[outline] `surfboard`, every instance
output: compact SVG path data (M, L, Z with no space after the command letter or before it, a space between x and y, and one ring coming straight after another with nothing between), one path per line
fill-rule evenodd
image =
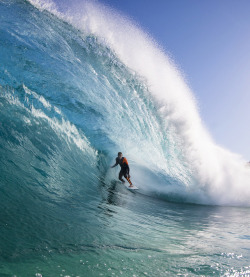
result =
M134 187L129 187L129 184L127 183L123 183L125 187L129 190L134 191L134 190L138 190L139 188L134 185L132 186Z

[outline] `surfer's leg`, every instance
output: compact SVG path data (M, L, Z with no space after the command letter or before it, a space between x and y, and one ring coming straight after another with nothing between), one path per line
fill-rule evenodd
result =
M130 179L128 177L126 178L130 185L129 187L133 187L133 185Z
M130 177L127 173L127 171L124 175L124 176L129 183L131 185L128 187L133 187L133 185L129 177Z
M119 174L119 180L123 182L124 183L125 182L122 177L123 177L123 174L124 176L122 169Z

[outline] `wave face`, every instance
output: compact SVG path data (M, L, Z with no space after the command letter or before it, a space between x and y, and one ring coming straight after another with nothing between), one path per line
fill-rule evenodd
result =
M250 174L241 158L217 146L204 128L198 113L195 100L175 66L150 38L125 18L101 5L86 3L63 12L51 2L31 1L10 1L1 1L1 54L0 75L1 123L0 127L1 175L1 185L4 189L7 182L15 186L20 183L27 189L38 185L38 190L44 189L64 197L69 188L62 188L62 184L72 185L79 184L87 190L94 190L100 181L107 183L116 178L117 171L109 169L118 151L122 151L130 163L132 179L141 189L142 193L176 201L207 204L238 205L249 205L250 189Z

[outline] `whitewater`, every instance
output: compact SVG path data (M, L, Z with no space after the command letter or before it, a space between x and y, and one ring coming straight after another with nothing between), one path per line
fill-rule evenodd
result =
M0 242L0 276L195 276L247 276L250 271L249 225L250 171L242 157L217 145L211 137L199 114L198 103L179 69L156 42L134 22L125 16L95 1L76 3L33 0L0 0ZM119 168L111 169L118 151L122 151L129 162L132 181L140 188L139 193L130 193L117 179Z

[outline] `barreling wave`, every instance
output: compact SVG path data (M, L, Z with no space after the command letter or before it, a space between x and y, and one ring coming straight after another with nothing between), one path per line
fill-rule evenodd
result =
M98 3L86 2L66 7L58 7L52 1L30 0L29 2L11 0L8 5L1 2L2 9L10 14L10 20L1 25L3 42L2 51L6 58L1 66L1 105L9 108L2 111L2 118L11 123L11 117L20 120L18 124L11 125L1 124L2 132L8 131L2 138L2 150L5 154L8 142L13 136L12 149L7 149L13 163L17 163L17 145L26 156L28 148L23 144L24 140L38 150L30 151L28 160L32 158L32 153L36 152L36 172L46 178L46 173L49 169L50 160L57 155L64 157L63 166L56 168L57 176L72 166L81 163L82 177L85 186L90 182L95 185L102 177L106 184L116 177L114 172L108 169L118 151L122 151L130 162L133 181L140 186L142 193L157 195L171 200L198 203L232 205L249 205L250 189L250 172L244 165L243 158L216 145L204 126L198 112L196 100L175 65L153 40L131 21L116 12ZM47 168L38 160L42 156ZM33 142L38 134L40 144ZM67 153L68 160L64 155L65 148ZM69 174L71 182L75 178ZM9 171L3 168L7 176Z

